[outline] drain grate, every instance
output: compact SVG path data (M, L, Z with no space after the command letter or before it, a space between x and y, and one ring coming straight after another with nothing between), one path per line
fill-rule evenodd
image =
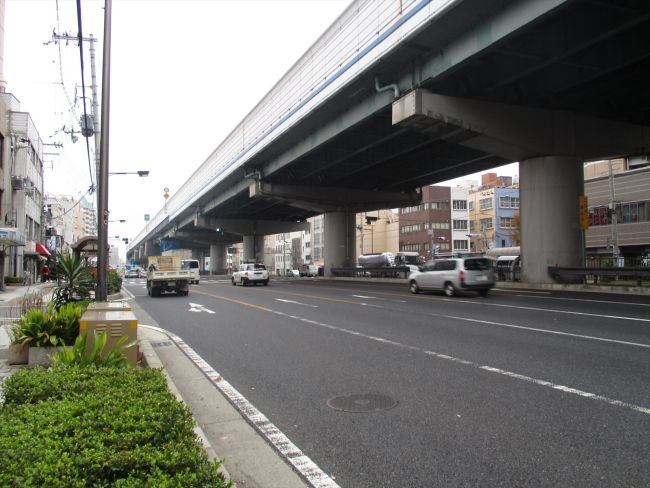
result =
M162 341L158 342L153 342L152 341L151 346L156 348L161 347L173 346L171 345L174 344L170 341Z
M359 413L377 411L390 409L396 406L398 402L390 397L385 395L377 394L350 394L352 395L337 396L327 401L328 406L336 410L347 412Z

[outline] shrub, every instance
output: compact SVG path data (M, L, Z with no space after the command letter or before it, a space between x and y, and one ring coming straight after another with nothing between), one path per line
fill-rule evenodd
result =
M118 273L114 270L109 270L108 275L108 279L107 286L109 295L110 294L118 293L121 289L122 283L122 279Z
M193 431L193 421L189 410L169 393L162 372L153 369L71 368L47 371L41 368L20 369L4 382L5 403L0 411L0 486L41 487L113 486L224 487L231 486L217 470L219 465L208 460Z
M52 301L57 309L66 303L87 300L91 299L91 292L95 286L95 279L86 266L83 258L74 256L69 254L62 254L57 257L56 272L61 285L57 286L53 294Z
M61 306L57 311L51 302L45 312L40 308L28 309L12 328L12 333L14 342L37 347L73 344L79 333L79 321L88 303L71 303Z
M103 330L99 335L93 330L94 338L93 348L89 355L86 352L86 341L87 333L78 336L73 347L69 348L65 347L53 355L52 360L52 364L54 368L77 366L85 367L89 366L100 367L125 367L129 365L127 359L122 352L126 349L132 347L137 343L137 339L127 343L128 336L121 337L111 349L104 353L104 348L108 338L107 333Z
M23 278L21 277L9 276L5 276L4 279L5 284L22 284Z

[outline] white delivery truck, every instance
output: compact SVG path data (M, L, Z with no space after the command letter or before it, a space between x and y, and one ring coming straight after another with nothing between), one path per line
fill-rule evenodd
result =
M187 296L189 293L189 283L192 279L192 272L188 269L185 270L181 269L181 260L180 256L149 256L147 267L147 291L149 296L154 297L158 297L165 292L175 292L179 295Z

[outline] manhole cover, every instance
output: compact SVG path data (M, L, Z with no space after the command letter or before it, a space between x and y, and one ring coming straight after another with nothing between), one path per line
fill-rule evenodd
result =
M171 346L172 344L172 342L168 341L163 341L159 342L153 342L152 341L151 346L156 348L161 347Z
M354 412L358 413L385 410L392 408L397 405L397 402L388 396L379 394L354 394L335 397L327 401L328 406L334 409L347 412Z

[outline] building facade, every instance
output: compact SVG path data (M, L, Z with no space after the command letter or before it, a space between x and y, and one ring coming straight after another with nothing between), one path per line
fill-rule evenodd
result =
M446 186L428 186L422 188L422 204L399 209L399 251L410 252L417 252L425 259L432 259L437 254L449 254L452 250L452 233L451 188Z
M589 228L585 231L586 253L588 259L619 256L624 258L627 265L637 265L650 256L650 163L647 157L616 159L611 162L611 177L609 160L585 164L585 194L588 200Z
M42 249L44 238L44 230L42 226L43 215L43 142L29 114L21 111L18 100L10 93L0 92L0 164L2 171L0 194L0 214L3 218L3 228L18 238L12 241L5 240L1 243L0 258L2 262L2 276L22 277L27 281L36 281L43 256L37 249Z

